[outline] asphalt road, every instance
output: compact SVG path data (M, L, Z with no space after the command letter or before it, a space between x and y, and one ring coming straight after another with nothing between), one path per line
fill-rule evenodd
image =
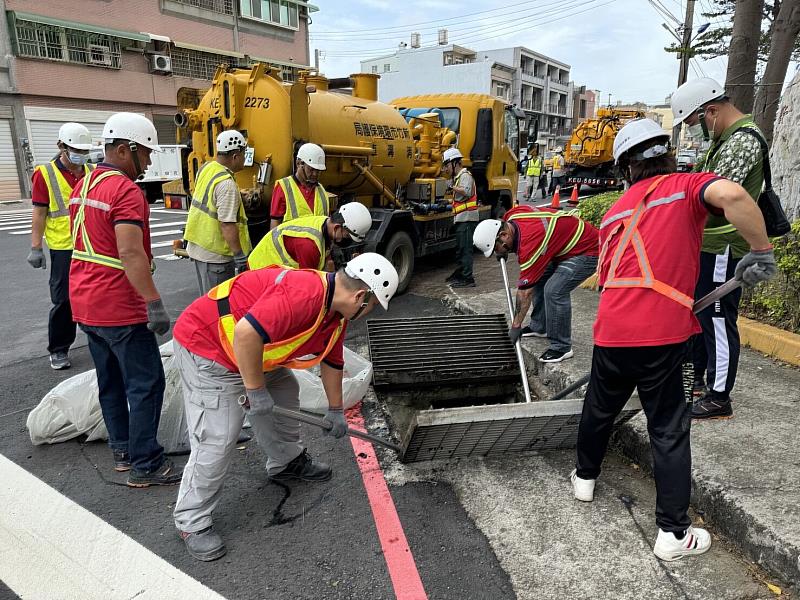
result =
M215 563L199 563L188 556L170 518L178 488L127 489L124 476L113 472L108 448L102 442L82 443L79 439L51 446L32 446L25 425L27 414L53 386L74 374L94 368L82 336L71 353L73 368L67 372L49 369L46 347L46 317L49 305L46 271L33 271L25 261L30 239L26 234L9 235L9 231L25 231L23 217L0 212L0 218L16 229L0 231L0 279L3 283L4 318L0 326L3 338L14 341L0 350L0 453L189 575L228 598L337 599L393 599L393 589L353 449L348 441L326 439L313 427L304 427L303 434L312 455L330 462L336 474L329 483L279 486L266 482L262 456L255 442L246 443L234 461L214 523L227 542L228 555ZM389 489L429 598L515 598L508 576L503 572L488 542L458 502L451 486L438 482L417 482ZM156 282L173 317L196 297L196 281L189 261L157 260ZM441 303L409 294L392 303L392 317L444 312ZM364 324L358 324L350 329L348 344L363 344ZM181 221L173 215L155 211L152 225ZM17 597L4 586L0 586L0 598ZM153 238L156 244L173 239L170 234ZM169 247L154 248L154 255L167 255ZM171 225L153 231L180 229ZM368 419L372 408L364 407Z

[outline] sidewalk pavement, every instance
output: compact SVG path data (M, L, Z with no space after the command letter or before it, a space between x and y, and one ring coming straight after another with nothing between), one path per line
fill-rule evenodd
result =
M800 428L800 370L768 358L749 349L743 348L736 387L733 392L734 419L693 423L692 505L714 532L722 535L738 547L749 558L772 574L794 585L800 583L800 457L795 444ZM592 328L599 295L594 290L578 289L573 292L573 358L553 365L545 365L535 360L547 347L547 339L523 338L529 370L538 380L532 387L543 400L590 371L592 344ZM485 259L475 254L477 287L450 291L447 301L458 310L467 313L508 313L499 265L494 258ZM639 414L620 429L615 441L624 455L638 465L651 470L651 459L644 415ZM517 264L509 264L509 276L512 287L518 272ZM597 489L602 495L604 485L612 485L602 474ZM582 397L585 389L571 396Z

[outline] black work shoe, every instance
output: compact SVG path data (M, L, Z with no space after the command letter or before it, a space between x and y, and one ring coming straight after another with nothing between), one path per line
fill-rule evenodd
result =
M711 394L707 394L693 403L691 414L692 419L700 420L705 419L727 419L733 417L732 405L730 399L724 399L714 398Z
M532 337L547 338L547 332L541 332L535 331L529 326L524 326L521 333L522 337Z
M555 363L560 362L566 359L572 358L574 354L572 350L569 350L565 352L561 352L550 349L548 349L539 357L539 361L546 363Z
M131 466L130 457L128 452L123 450L113 450L114 470L118 472L125 472L130 470Z
M182 476L182 467L176 467L170 459L165 459L161 466L157 469L151 472L139 471L135 469L131 470L128 478L127 485L131 487L143 488L155 485L175 485L180 483Z
M197 532L188 532L178 531L181 537L185 543L188 553L193 557L198 560L206 562L212 561L220 558L226 554L227 550L221 537L213 530L212 526Z
M461 273L461 269L456 269L453 273L446 278L446 283L452 283L461 279L462 277Z
M294 479L305 481L328 481L332 476L332 469L328 464L320 462L316 463L312 463L312 459L308 454L307 449L305 449L281 471L269 476L269 480L282 481L286 481Z
M471 277L466 279L462 278L456 280L449 285L453 288L459 288L476 287L475 279Z
M708 392L708 389L705 383L701 381L694 381L692 389L692 397L694 401L698 400L705 396Z
M50 365L52 369L57 370L69 369L71 366L71 362L69 359L67 352L56 352L50 354Z

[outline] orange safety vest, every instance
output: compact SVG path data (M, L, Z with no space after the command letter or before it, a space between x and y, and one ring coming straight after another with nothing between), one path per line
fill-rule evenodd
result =
M478 209L476 189L476 185L473 185L473 195L464 201L456 201L454 198L453 207L453 213L458 214L464 211L472 211ZM462 174L468 170L464 167L456 177L454 183L454 187L458 185L459 180Z
M292 369L308 369L317 365L329 354L340 337L344 328L345 318L341 319L337 328L329 340L324 351L315 357L308 359L290 359L291 355L314 335L321 324L327 312L327 308L323 302L318 316L314 324L308 329L290 338L264 344L262 359L264 373L280 367L284 367ZM207 296L216 301L219 315L218 329L221 345L226 355L233 364L237 365L233 349L234 331L237 322L231 312L229 300L229 296L235 280L242 275L238 275L211 289ZM314 271L319 275L323 286L323 298L327 296L328 289L327 274L319 271ZM275 278L275 285L279 285L290 270L284 270Z
M663 175L650 185L641 200L634 209L612 216L612 220L616 216L616 223L601 247L598 263L599 272L604 264L610 241L622 228L621 237L616 249L613 254L606 279L602 284L603 288L643 288L653 290L690 309L694 306L694 299L664 282L655 279L645 248L644 242L638 230L638 226L644 213L652 208L666 204L661 202L648 205L646 201L648 197L668 175ZM623 256L631 245L635 253L639 265L640 277L617 277L616 271ZM615 221L601 223L602 229Z

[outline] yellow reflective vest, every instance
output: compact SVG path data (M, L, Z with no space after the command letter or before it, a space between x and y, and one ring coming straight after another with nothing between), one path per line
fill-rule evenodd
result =
M46 217L44 234L48 247L53 250L69 250L73 247L71 235L68 204L72 192L72 188L57 165L55 160L36 167L35 171L40 172L47 187L49 198L48 212ZM94 170L95 166L86 164L84 168L84 176Z
M258 243L249 256L248 263L250 269L258 269L274 265L295 268L300 268L299 264L289 253L285 245L285 237L311 239L320 251L319 264L312 266L305 265L305 268L313 268L320 271L324 269L326 250L323 229L328 218L324 216L304 216L282 224L272 230Z
M102 181L110 177L118 176L127 177L123 173L117 170L109 170L99 173L92 181L92 176L85 176L81 185L81 192L79 196L71 200L71 204L79 204L78 209L72 223L71 234L71 241L73 246L72 259L93 263L120 270L124 270L123 262L117 257L99 254L95 252L85 226L85 211L87 206L93 209L109 212L112 208L109 204L88 198L88 193L92 190ZM79 233L83 248L79 248L78 239Z
M508 217L506 221L526 221L537 220L541 222L545 229L545 233L541 243L537 249L528 258L519 257L521 271L527 269L535 263L547 249L549 242L553 235L559 218L568 217L574 217L578 218L578 225L573 236L564 247L556 256L562 256L568 253L578 243L585 229L585 222L580 218L578 209L565 212L529 211L531 212L519 212Z
M330 211L329 203L327 194L323 186L318 183L315 192L314 208L313 213L310 209L294 176L288 176L277 181L275 185L280 187L283 192L286 203L286 212L283 218L283 223L287 222L302 216L328 216Z
M205 164L198 173L184 234L185 239L209 251L222 256L233 256L233 253L222 235L216 207L213 199L215 187L227 179L233 180L233 175L227 168L215 161L211 161ZM248 254L252 248L247 227L247 219L243 205L240 201L237 217L237 228L243 253Z
M528 163L526 173L527 176L540 176L542 168L543 162L540 156L530 158Z

